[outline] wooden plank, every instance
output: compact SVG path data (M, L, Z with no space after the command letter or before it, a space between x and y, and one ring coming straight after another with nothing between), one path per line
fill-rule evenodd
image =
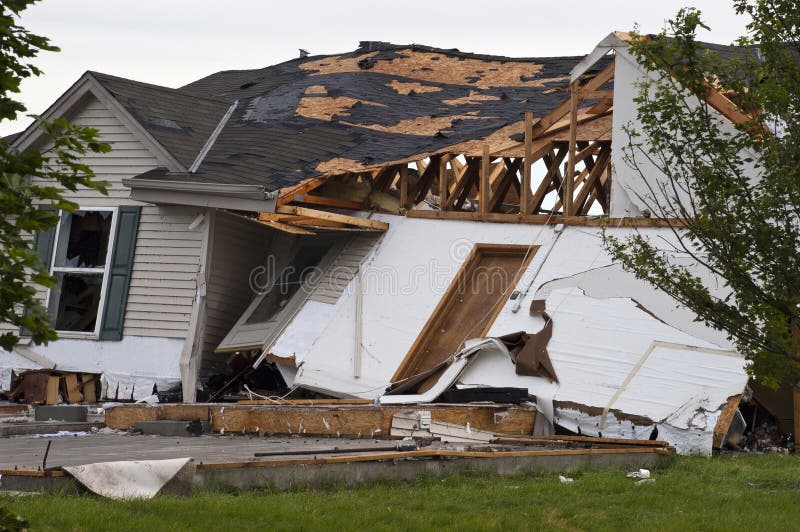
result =
M521 187L520 210L521 214L529 214L532 212L531 195L531 171L533 162L532 143L533 114L526 111L524 125L524 155L523 178Z
M439 202L440 210L447 210L449 186L448 179L447 164L450 159L449 155L441 156L439 167Z
M408 173L408 168L407 164L400 165L399 174L400 196L400 208L404 209L408 208L408 182L409 178Z
M268 227L288 233L296 235L313 235L317 234L312 231L293 226L282 222L272 221L261 221L262 224Z
M566 225L600 227L684 227L684 222L680 219L663 220L654 218L615 218L601 217L548 215L542 214L523 215L519 214L489 213L484 214L475 212L453 211L444 212L434 211L413 210L406 213L406 217L448 220L467 220L500 223L522 223L555 225L561 223Z
M561 149L556 153L551 152L544 156L544 163L548 166L548 170L545 176L542 180L534 194L531 201L533 210L538 210L550 189L551 183L555 183L555 188L559 191L559 195L563 196L563 191L561 188L561 178L559 166L565 157L567 153L565 149Z
M263 460L259 461L202 463L197 466L198 470L218 471L245 468L267 468L330 464L343 464L361 462L432 459L478 458L489 459L565 456L634 454L652 454L669 456L675 453L671 448L655 447L644 447L636 448L622 447L624 448L531 450L515 451L469 451L445 449L430 449L410 451L362 453L338 456L323 456L311 458L300 458L281 460Z
M375 220L317 210L303 207L284 205L280 205L276 208L276 212L280 214L288 214L320 219L343 223L350 225L384 231L388 229L389 225L388 223Z
M280 190L279 198L277 201L278 205L288 203L292 201L295 195L300 194L304 194L320 186L328 180L331 176L321 176L307 179L296 185L289 187Z
M365 208L364 202L360 202L337 198L333 198L319 195L305 194L296 194L293 199L294 202L325 206L356 210L360 210Z
M533 127L532 138L535 139L548 131L550 127L555 124L570 112L572 104L572 97L564 101L537 122ZM581 93L587 93L596 90L611 79L614 74L614 64L613 60L609 65L584 85L581 89ZM580 92L577 100L583 101Z
M569 435L530 436L518 436L496 435L510 442L524 442L528 441L537 442L543 442L562 441L580 443L599 443L608 444L627 445L651 447L670 447L669 442L658 440L644 440L621 438L612 438Z
M576 161L577 121L577 112L579 100L578 89L578 83L576 82L571 85L570 96L570 123L568 147L568 157L567 168L564 177L563 214L570 217L573 213L574 177Z
M490 212L489 208L490 196L491 192L490 185L491 160L489 146L488 144L484 144L482 150L481 165L479 191L479 206L480 212L485 213Z
M321 406L330 405L373 405L375 400L367 399L345 398L347 399L288 399L266 400L239 400L236 404L243 405L317 405Z
M717 449L721 448L723 444L731 423L738 409L741 399L741 394L729 397L718 419L713 432L713 447Z
M48 379L46 388L45 397L45 404L50 405L54 405L58 403L59 387L60 381L60 377L51 375Z
M81 377L81 385L84 403L92 404L96 403L97 399L96 390L96 380L94 375L88 374L83 374Z
M517 177L517 173L522 162L522 159L518 158L510 162L504 159L506 170L503 178L494 192L490 201L489 212L497 210L506 196L513 182L518 182Z
M67 403L74 404L81 402L80 388L76 374L72 373L68 373L63 376L64 382L65 382L66 398Z
M595 189L596 184L609 163L610 159L610 147L602 150L597 160L588 175L580 191L574 201L574 210L578 213L582 211L584 207L584 203L587 199L591 191Z

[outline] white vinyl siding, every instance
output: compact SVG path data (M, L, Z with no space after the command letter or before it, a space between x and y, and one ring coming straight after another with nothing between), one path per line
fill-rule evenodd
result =
M209 268L210 274L206 289L206 316L203 343L203 350L201 374L205 376L226 371L224 360L228 354L216 356L212 353L240 317L255 295L249 287L249 277L253 268L264 264L273 244L278 241L291 240L276 238L276 231L254 222L218 210L216 217Z
M190 230L190 224L205 210L194 207L169 206L144 206L141 214L124 324L124 335L176 338L185 339L197 290L197 283L205 224L201 224Z
M92 167L98 179L109 183L107 196L81 186L76 192L69 192L64 196L79 203L83 207L97 206L142 205L129 199L130 189L122 185L122 179L129 178L143 173L160 165L160 163L105 105L92 96L88 96L82 109L69 118L72 123L97 129L101 141L112 143L112 151L104 154L89 154L80 161ZM32 182L38 184L52 184L52 182L37 179Z
M335 260L328 269L310 295L310 300L331 304L335 304L358 271L360 265L370 253L384 233L368 233L355 236L349 241Z

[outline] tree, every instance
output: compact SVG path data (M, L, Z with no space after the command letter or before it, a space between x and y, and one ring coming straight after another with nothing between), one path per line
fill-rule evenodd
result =
M606 246L613 257L638 276L670 294L710 326L725 332L750 363L748 371L758 380L774 387L786 378L797 383L800 375L800 116L800 5L797 0L734 0L736 13L750 17L746 36L737 41L739 52L722 57L696 40L698 29L706 28L697 9L682 9L657 36L634 35L630 51L650 71L661 75L641 83L637 99L639 126L630 129L624 158L631 167L639 170L651 193L641 198L655 217L666 220L675 233L676 248L666 252L640 233L626 239L606 238ZM712 85L751 117L733 128L720 127L720 118L704 99ZM674 264L669 257L676 252L689 255L693 261L723 279L729 295L715 297L698 277L697 270ZM653 165L668 178L658 182L642 168Z
M49 275L48 267L41 262L31 236L54 227L58 220L58 210L73 211L79 206L63 197L64 190L75 191L80 185L106 193L106 184L96 180L93 170L80 162L81 157L89 152L101 153L110 151L109 145L99 141L97 130L71 124L63 118L48 120L33 116L49 139L46 151L28 150L23 153L14 150L6 139L0 139L0 262L0 323L10 323L28 330L36 343L46 343L57 338L45 307L35 296L35 284L49 288L55 286L55 279ZM0 120L13 120L26 110L24 105L13 98L25 78L43 74L38 68L29 62L41 51L59 51L47 38L33 34L18 24L20 14L37 0L4 0L0 5ZM9 332L0 335L0 347L10 351L18 340L17 334ZM52 209L41 209L42 204Z

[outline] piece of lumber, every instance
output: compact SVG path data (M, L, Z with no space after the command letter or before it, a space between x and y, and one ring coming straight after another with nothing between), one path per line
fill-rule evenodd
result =
M484 144L482 151L480 176L479 197L479 204L480 212L485 213L490 212L489 204L491 191L490 186L490 175L491 169L490 165L491 161L488 144Z
M340 208L356 210L360 210L365 208L365 203L337 198L333 198L319 195L305 194L296 194L293 199L294 202L316 205L336 207Z
M565 157L567 153L566 149L559 149L558 152L551 152L543 156L544 163L546 164L548 169L546 174L540 183L531 200L533 210L538 210L550 189L551 184L555 184L555 187L561 197L563 194L563 190L561 186L561 178L559 166Z
M401 209L406 209L408 206L408 182L409 178L408 173L408 168L407 164L405 164L400 166L399 173L400 202Z
M375 400L369 399L345 398L343 399L286 399L264 400L239 400L236 404L245 405L316 405L320 406L331 405L373 405Z
M65 385L66 397L67 403L72 404L80 403L81 399L80 388L78 381L77 375L73 373L68 373L63 376L63 378Z
M272 221L262 221L261 223L268 227L288 233L298 235L314 235L317 234L309 230L293 226L282 222Z
M583 185L574 202L575 213L583 211L584 204L592 190L595 190L596 184L609 163L610 157L610 147L602 151L590 171Z
M530 214L532 210L531 199L531 173L533 161L532 144L533 113L526 111L524 125L524 156L523 179L521 187L520 210L521 214Z
M570 435L550 435L534 436L528 435L514 436L495 434L499 438L510 441L523 442L530 441L535 442L562 441L580 443L596 443L637 446L652 447L669 447L670 443L660 440L643 440L623 438L613 438Z
M296 185L289 187L280 190L279 197L277 202L279 205L291 202L296 194L304 194L322 185L328 180L330 176L319 176L317 177L307 179Z
M443 155L439 162L439 172L438 176L439 180L439 204L440 210L446 210L448 199L449 186L448 179L447 165L450 159L450 155Z
M564 101L542 118L533 126L532 137L534 139L546 132L555 124L570 112L572 105L572 97ZM611 79L614 74L614 64L613 60L609 65L582 86L578 95L578 100L582 101L582 97L581 93L587 93L596 90ZM575 84L580 83L576 80Z
M50 405L54 405L58 403L59 387L61 378L55 375L51 375L48 379L45 394L45 404Z
M539 214L524 215L518 214L494 213L485 213L458 211L450 211L446 212L423 210L411 210L406 213L406 217L448 220L467 220L500 223L521 223L554 225L561 223L574 226L609 227L675 227L679 228L685 226L685 222L681 219L664 220L655 218L619 218L580 216L570 216Z
M83 402L93 404L97 401L96 388L96 380L94 375L90 374L83 374L81 377L81 386L83 397Z
M384 231L389 228L389 224L381 221L318 210L302 207L287 205L279 205L275 210L280 214L288 214L338 222L350 225Z
M570 122L567 167L564 178L564 188L563 211L564 215L569 216L573 214L574 177L576 161L577 121L577 112L579 100L578 86L577 82L571 85L570 96Z
M713 432L713 448L720 449L723 445L733 419L738 409L741 399L741 394L729 397L718 419Z

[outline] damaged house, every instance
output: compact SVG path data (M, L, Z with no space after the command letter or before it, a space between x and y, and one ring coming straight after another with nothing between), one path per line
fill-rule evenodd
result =
M582 435L667 440L681 452L707 453L724 438L747 382L743 359L722 334L694 321L693 314L613 263L602 247L601 231L622 237L636 230L670 242L672 230L645 216L641 177L622 160L626 124L636 121L636 82L645 74L628 52L625 34L611 33L586 57L512 58L365 41L352 53L301 58L261 69L218 72L176 90L87 71L46 113L96 128L114 151L85 159L110 186L108 197L89 190L68 195L81 209L64 215L54 232L37 235L37 247L58 280L58 289L39 294L49 307L60 339L44 347L23 340L13 353L0 353L0 389L9 389L14 372L43 367L101 375L102 398L136 400L181 386L184 401L193 401L231 371L227 363L234 352L250 366L268 367L285 388L340 398L363 398L389 405L432 402L448 391L478 387L525 388L537 405L537 430L544 434L558 426ZM712 89L707 99L726 128L744 117L726 97ZM46 147L47 139L33 125L14 141L19 150Z

